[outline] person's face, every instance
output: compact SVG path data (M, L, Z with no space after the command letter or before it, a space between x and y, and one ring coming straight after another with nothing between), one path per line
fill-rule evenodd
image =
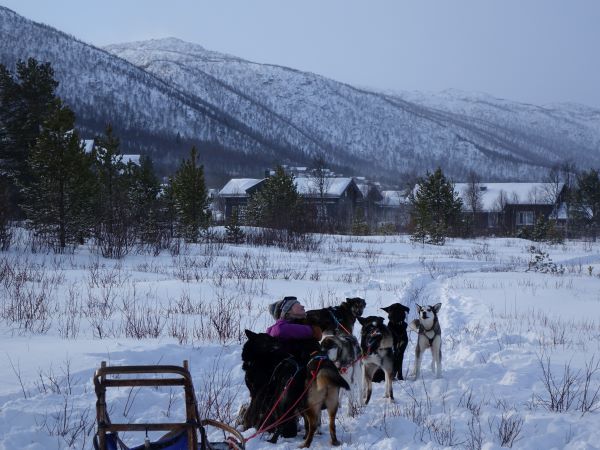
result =
M303 317L306 315L305 308L300 302L294 304L290 310L293 316L298 317Z

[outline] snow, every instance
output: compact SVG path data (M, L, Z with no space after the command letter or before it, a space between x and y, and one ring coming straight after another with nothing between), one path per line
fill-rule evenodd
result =
M495 211L499 209L498 202L501 192L504 196L505 202L509 204L554 204L553 193L561 191L565 183L559 183L557 186L552 183L479 183L481 196L481 201L482 211ZM469 183L456 183L454 186L455 190L461 197L463 201L467 199L467 194L469 187Z
M405 191L387 190L383 190L385 191L381 191L382 199L379 203L381 206L392 207L398 207L405 204L408 204L409 202L407 195Z
M542 246L552 260L566 269L561 276L527 270L531 242L517 239L452 240L444 247L415 245L402 235L387 237L322 236L319 252L289 252L273 248L212 244L184 245L179 256L132 254L119 261L101 259L84 246L71 255L32 254L21 237L9 252L0 254L0 380L0 449L46 449L89 448L96 413L92 374L103 360L111 364L178 364L189 360L202 416L233 422L238 407L248 399L240 358L245 328L262 332L271 322L266 305L285 295L296 295L309 309L336 304L348 296L361 296L367 300L365 315L381 315L380 307L399 301L411 308L410 319L415 318L415 304L442 303L440 319L443 335L443 376L437 380L429 369L431 355L425 354L421 379L394 382L394 403L383 398L383 384L375 385L372 401L350 418L344 398L337 419L338 436L344 449L376 449L501 448L501 429L511 425L519 430L512 448L592 449L600 442L597 411L581 412L576 399L568 411L554 412L543 406L550 396L543 385L543 366L548 363L555 381L559 386L566 366L580 378L590 364L597 364L600 345L600 244L574 241L562 245ZM109 391L109 405L113 421L180 421L183 408L182 397L165 388ZM30 331L41 325L41 320L30 323L29 332L23 320L9 320L11 300L25 292L37 293L47 307L49 319L43 331ZM301 437L280 440L276 447L259 437L248 441L248 449L297 448ZM220 314L235 325L229 336L220 339L210 320ZM136 324L139 331L154 320L159 322L157 337L136 337L128 325ZM406 376L413 365L415 336L412 332L404 363ZM311 447L329 448L326 425ZM218 391L221 405L207 409L209 394ZM600 387L600 373L591 373L590 393ZM124 437L131 444L140 444L144 437L129 434ZM591 406L600 407L598 397Z
M247 190L264 180L262 179L249 179L245 178L243 179L232 179L223 187L219 193L219 195L224 196L240 196L244 197L248 195Z
M323 181L324 195L328 197L338 197L342 195L347 188L352 182L352 178L342 177L325 177L321 180ZM319 187L320 179L309 177L296 177L294 181L299 194L305 196L320 196Z

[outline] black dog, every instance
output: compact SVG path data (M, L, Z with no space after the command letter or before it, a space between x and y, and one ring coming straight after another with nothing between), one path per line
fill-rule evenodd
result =
M355 321L359 317L361 317L366 306L366 301L358 296L354 298L348 298L338 306L331 307L315 310L311 310L307 311L306 322L312 325L316 325L320 327L324 333L328 333L332 334L341 333L352 334Z
M276 339L265 333L255 333L249 330L245 330L248 340L244 345L242 349L242 368L245 373L245 382L250 394L251 399L255 397L259 389L268 383L275 368L281 361L290 356L289 352L285 351L280 340Z
M378 369L382 369L385 376L385 397L393 400L392 380L393 362L393 338L390 330L384 323L384 319L376 316L369 316L365 318L358 317L358 319L362 326L361 333L361 349L364 355L363 368L364 403L367 404L371 398L373 376Z
M306 340L282 341L265 333L255 333L246 329L247 341L244 345L242 351L242 367L245 372L245 381L250 393L250 403L243 415L243 424L245 429L253 427L257 429L262 428L274 432L270 442L276 443L279 437L295 437L297 433L296 420L285 420L276 426L272 426L286 414L286 417L294 417L306 408L306 404L301 401L294 406L297 399L301 397L304 390L307 377L307 364L311 361L312 355L320 350L318 343L313 339ZM280 396L285 389L286 395L277 403ZM326 363L322 368L329 367ZM329 364L336 370L330 361Z
M406 316L411 309L399 303L395 303L387 307L380 308L388 313L388 327L392 333L393 341L394 366L392 374L392 379L403 380L403 362L404 354L408 344L408 340ZM373 378L373 382L378 382L383 381L384 375L382 371L377 371Z

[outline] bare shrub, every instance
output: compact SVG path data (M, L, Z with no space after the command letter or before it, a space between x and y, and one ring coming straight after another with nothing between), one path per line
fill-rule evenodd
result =
M58 437L63 444L61 448L76 449L87 449L95 431L95 419L90 406L83 407L76 405L77 395L74 388L78 381L73 375L70 366L70 361L66 360L61 366L62 375L55 373L51 366L47 371L39 371L36 387L39 394L51 396L59 396L58 401L53 402L56 406L53 412L46 412L37 423L48 435Z
M538 362L542 371L542 375L541 380L543 384L545 396L537 395L535 397L540 404L549 411L554 412L565 412L573 408L579 395L579 381L580 371L572 371L570 363L566 363L563 367L563 375L558 379L553 372L551 366L551 362L549 357L538 356Z
M160 311L159 305L156 304L152 307L146 304L140 305L134 294L133 298L123 299L122 308L122 328L126 337L130 337L138 339L155 338L160 337L166 321Z
M584 414L588 412L593 412L600 409L600 382L593 379L598 373L600 369L600 361L596 361L594 355L590 361L586 361L584 372L580 381L581 387L581 394L578 400L577 409Z
M228 296L223 293L216 292L216 303L211 303L208 308L208 314L211 322L215 330L220 343L225 343L234 341L240 344L243 340L243 333L241 323L242 306L240 300L234 296Z
M202 258L192 257L184 255L179 255L173 258L174 267L173 274L177 279L186 282L200 282L205 280L207 276L207 273L205 269L211 266L213 261L213 257Z
M45 334L49 329L51 325L52 317L55 312L56 306L51 295L55 287L55 283L50 279L43 279L39 282L28 282L25 272L13 274L13 279L7 280L8 288L0 307L0 316L10 324L15 324L21 332L27 332Z
M263 228L258 229L248 229L246 237L246 243L253 246L274 246L285 249L289 251L297 251L316 252L320 249L322 238L317 235L291 232L282 230Z
M513 444L517 441L523 428L524 420L521 416L511 411L504 411L499 419L497 417L488 420L489 429L492 434L497 437L499 442L502 447L512 448Z
M465 443L465 448L468 450L481 450L483 445L484 436L482 431L480 415L472 411L471 416L467 425L468 432Z
M426 427L428 429L431 440L432 439L438 444L442 446L454 446L464 443L457 440L457 435L454 423L452 419L452 414L449 413L445 416L427 420Z
M64 339L76 339L79 334L81 318L83 307L81 303L79 292L74 285L70 285L68 292L68 297L57 317L58 324L57 329L60 336Z
M198 407L201 418L211 418L227 424L234 425L237 414L235 407L241 386L233 382L232 378L231 371L222 364L220 357L213 361L212 366L203 372L202 380L198 397Z

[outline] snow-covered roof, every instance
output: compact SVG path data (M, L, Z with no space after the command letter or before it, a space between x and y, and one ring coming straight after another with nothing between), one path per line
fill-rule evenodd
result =
M324 195L330 197L340 197L352 181L352 178L323 178L324 183L323 186L325 190ZM318 185L320 181L316 178L308 177L296 177L294 181L299 194L303 196L319 196L320 194Z
M91 153L93 148L94 142L94 140L92 139L85 139L87 140L82 140L82 145L83 143L85 153Z
M122 161L124 164L128 164L130 162L134 164L139 166L140 164L140 155L138 154L125 154L123 155L122 156Z
M122 154L122 163L127 164L130 162L136 165L140 165L140 154ZM94 139L85 139L80 141L83 146L85 153L91 153L93 149L94 145Z
M220 190L219 195L222 196L237 196L244 197L248 195L246 191L265 179L241 178L239 179L232 179Z
M368 195L370 189L370 185L366 183L357 183L356 185L361 192L364 198L365 197Z
M558 186L559 193L565 184L561 183L557 186L553 183L516 183L479 183L481 195L480 196L482 211L491 211L498 210L498 200L502 191L506 204L553 204L555 200L551 198L555 194ZM466 201L469 183L455 183L455 190L464 201Z
M381 191L382 199L381 201L377 202L380 206L389 207L398 207L401 205L409 203L407 196L405 191L385 190L386 191Z

